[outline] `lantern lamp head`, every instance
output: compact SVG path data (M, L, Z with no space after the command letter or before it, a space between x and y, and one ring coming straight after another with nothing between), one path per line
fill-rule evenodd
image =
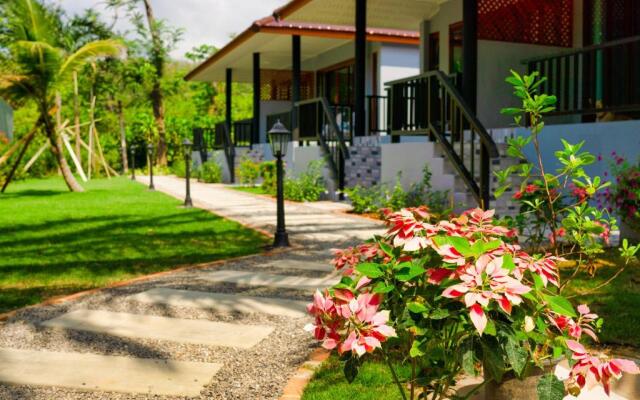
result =
M291 139L291 132L287 129L285 125L278 120L271 129L268 133L268 135L273 155L277 157L285 157L288 144Z

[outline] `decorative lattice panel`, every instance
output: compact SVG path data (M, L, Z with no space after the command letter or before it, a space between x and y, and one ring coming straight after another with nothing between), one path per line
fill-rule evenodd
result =
M568 47L572 47L573 27L573 0L478 0L478 36L480 39Z
M290 70L273 70L263 69L261 72L261 100L266 101L272 100L291 101L292 73ZM301 100L312 98L314 93L314 76L313 72L306 72L301 72L300 94Z

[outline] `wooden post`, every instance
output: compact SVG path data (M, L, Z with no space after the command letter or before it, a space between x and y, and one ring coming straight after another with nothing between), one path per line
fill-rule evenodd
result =
M260 67L260 53L256 52L257 53L253 53L253 112L252 135L250 147L254 144L260 143L260 122L261 118L260 113L261 86Z
M356 0L355 25L355 51L354 90L355 94L354 99L355 103L354 112L355 110L354 133L355 136L365 136L366 111L365 100L365 88L366 82L365 78L366 70L366 22L367 4L366 0Z
M88 162L87 171L87 175L88 179L91 179L91 176L93 164L94 135L93 131L95 126L94 115L95 97L92 95L91 99L90 110L89 136L88 137L89 144L88 155L87 164Z
M232 118L232 69L227 67L226 72L226 83L225 87L226 99L225 124L227 131L227 136L232 143L227 143L226 146L233 147L233 134L232 127L233 123ZM235 174L233 162L229 167L230 179L231 183L235 183Z
M26 140L20 152L5 181L0 192L4 193L7 187L13 178L14 175L17 168L32 140L35 135L29 135Z
M73 72L74 98L74 129L75 133L74 137L75 145L75 153L77 158L81 161L81 146L79 142L81 134L80 129L79 101L78 81L77 72L75 69Z
M300 101L301 68L301 37L295 34L292 38L292 82L291 99L292 103L291 118L291 127L288 128L293 132L293 139L299 138L299 117L298 110L295 104ZM270 130L270 127L266 128Z

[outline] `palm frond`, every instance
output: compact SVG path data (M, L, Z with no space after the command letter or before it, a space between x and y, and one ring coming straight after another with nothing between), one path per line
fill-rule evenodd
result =
M59 74L61 77L65 76L75 70L77 70L91 60L100 57L115 57L120 55L124 50L124 46L120 41L111 39L99 40L88 43L66 58L60 69Z

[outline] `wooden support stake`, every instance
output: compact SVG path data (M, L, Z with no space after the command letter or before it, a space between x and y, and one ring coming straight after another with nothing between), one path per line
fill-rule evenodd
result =
M27 173L30 168L46 149L50 146L50 142L46 141L45 143L34 155L27 163L24 167L23 169L23 173Z
M61 137L65 146L67 149L76 167L77 171L81 177L84 182L88 182L87 176L85 175L80 162L78 158L77 158L73 149L66 134L62 133L61 132Z
M19 154L19 155L11 169L4 183L0 192L4 193L7 187L13 178L13 177L18 166L24 155L32 140L35 135L30 135L24 144Z
M104 156L102 149L101 143L100 143L98 131L96 127L94 127L94 132L96 145L98 150L99 157L101 161L106 174L109 179L111 178L111 175L105 159Z
M37 131L37 124L36 124L29 133L21 138L14 144L12 146L1 158L0 156L0 166L4 164L20 146L23 142L30 141Z

